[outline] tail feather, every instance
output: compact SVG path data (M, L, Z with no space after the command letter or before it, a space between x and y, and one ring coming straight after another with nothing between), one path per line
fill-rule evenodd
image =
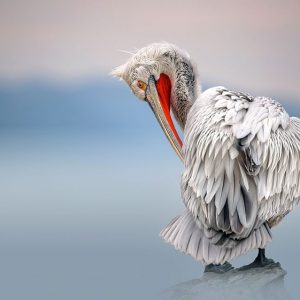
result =
M212 235L210 231L207 238L206 234L208 231L203 229L193 216L187 209L184 214L173 219L160 234L165 241L173 245L176 249L192 256L195 260L200 261L206 264L214 263L215 264L221 264L243 254L252 249L264 248L272 239L271 233L268 225L264 223L257 229L252 231L252 233L246 238L239 241L235 240L234 243L227 243L231 247L226 247L226 242L222 246L216 244L216 235ZM225 234L223 234L222 239L228 239Z

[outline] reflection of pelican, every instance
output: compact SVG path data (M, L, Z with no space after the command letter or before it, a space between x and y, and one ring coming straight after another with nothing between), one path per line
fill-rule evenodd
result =
M279 223L285 215L293 209L300 196L300 119L290 118L281 105L275 101L264 97L253 97L247 94L234 92L222 87L215 87L201 93L195 68L187 54L170 44L153 44L139 51L124 65L116 69L113 73L126 81L136 96L148 102L162 128L176 152L184 162L185 169L182 178L182 195L187 209L182 216L176 218L162 231L162 237L176 248L209 265L205 270L226 271L231 268L226 262L252 249L260 249L255 264L265 265L271 262L263 255L266 244L271 241L270 228ZM170 113L170 109L184 132L184 147L174 126Z
M284 285L284 277L286 273L280 266L280 264L272 264L261 268L253 269L245 271L233 270L227 272L225 276L221 274L209 273L205 273L201 278L178 284L168 289L162 294L161 299L166 300L208 300L218 300L222 299L239 300L248 300L252 299L259 300L273 300L275 299L286 300L290 299Z

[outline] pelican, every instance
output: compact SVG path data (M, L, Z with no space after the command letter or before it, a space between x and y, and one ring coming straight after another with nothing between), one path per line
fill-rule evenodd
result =
M261 267L274 262L265 255L266 245L272 240L271 229L276 225L298 204L300 197L300 119L289 116L282 106L273 99L265 97L255 97L245 93L232 91L222 86L214 87L202 92L200 85L196 67L186 52L169 43L155 43L141 49L131 56L127 62L113 70L112 74L125 81L136 97L149 104L171 145L184 164L184 168L181 181L182 198L186 208L183 214L172 220L161 233L162 238L180 251L190 255L205 265L205 271L224 273L232 268L229 261L253 249L258 249L258 257L247 267ZM170 111L183 131L183 143L176 129Z

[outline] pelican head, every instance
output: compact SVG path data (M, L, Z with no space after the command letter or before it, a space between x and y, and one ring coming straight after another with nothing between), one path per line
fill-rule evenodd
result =
M173 45L165 43L153 44L147 47L140 49L137 53L133 54L127 62L113 70L112 74L120 78L126 82L135 96L149 104L164 132L173 148L181 160L183 160L182 146L182 142L175 127L170 113L171 107L176 118L182 128L184 127L185 120L187 112L187 104L193 99L183 99L185 91L191 91L194 97L196 93L193 86L189 87L185 85L180 87L184 80L179 81L180 78L194 84L194 74L188 54L183 52ZM177 96L178 88L180 92L181 100Z

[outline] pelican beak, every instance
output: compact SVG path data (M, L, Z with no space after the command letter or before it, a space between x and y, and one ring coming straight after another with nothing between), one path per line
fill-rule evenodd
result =
M146 100L149 104L157 119L161 127L168 139L171 145L181 160L183 161L182 142L175 127L171 117L170 110L171 84L169 77L165 74L161 74L159 79L157 82L152 74L149 78L148 85L146 91Z

